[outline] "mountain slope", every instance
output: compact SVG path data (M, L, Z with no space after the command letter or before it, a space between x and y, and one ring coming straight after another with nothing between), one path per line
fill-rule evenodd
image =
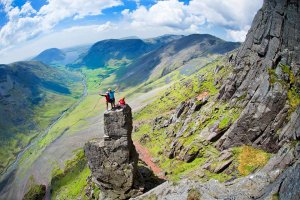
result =
M45 50L35 57L30 60L34 61L39 61L49 65L65 65L70 64L77 60L82 54L86 53L90 45L79 45L81 46L77 46L68 48L61 49L55 48L47 49Z
M54 63L61 62L64 60L66 55L65 54L63 51L57 48L51 48L42 52L38 55L32 59L30 60L34 61L38 61L42 62L46 64L50 64Z
M169 35L164 36L145 40L139 39L113 39L100 41L96 43L72 65L69 66L78 67L86 66L89 68L99 68L111 65L126 65L130 63L134 60L146 53L158 48L163 45L173 40L174 40L179 38L183 36Z
M195 34L180 38L171 42L155 51L150 52L149 54L143 56L133 63L127 67L125 75L119 75L118 82L127 84L127 85L132 86L141 83L145 81L153 81L183 66L193 72L197 70L197 65L199 65L199 62L193 63L190 61L202 58L207 58L211 55L216 55L223 54L232 50L239 47L240 43L228 42L224 41L218 38L211 35L203 34ZM205 65L207 62L202 63Z
M26 146L30 140L44 130L58 115L72 104L80 97L82 88L81 83L81 79L79 75L74 73L59 69L50 67L39 62L32 62L19 62L6 65L0 65L0 124L1 128L0 137L1 150L0 157L1 162L0 169L1 173L14 158L17 152Z

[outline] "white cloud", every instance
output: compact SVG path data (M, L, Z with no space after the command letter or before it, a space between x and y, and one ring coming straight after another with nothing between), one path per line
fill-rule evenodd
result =
M0 33L0 47L4 48L27 40L38 35L49 31L56 25L61 21L67 18L72 17L76 19L82 18L86 16L97 15L101 14L102 10L108 8L115 6L122 5L121 0L95 0L91 1L83 0L48 0L48 4L44 5L39 11L34 10L31 6L29 2L25 3L20 9L12 6L12 0L0 0L0 3L4 4L4 9L8 17L8 22L1 28Z
M242 41L244 33L251 23L255 14L262 4L262 0L208 0L191 0L187 6L177 0L167 0L165 1L159 1L149 8L142 6L133 11L125 10L121 13L131 22L132 26L137 28L154 27L167 27L174 30L179 30L189 32L193 31L198 32L202 25L206 24L208 26L219 26L225 28L229 33L230 39L235 40Z
M195 13L199 12L207 19L208 23L212 23L216 25L226 26L230 26L236 28L243 27L251 23L253 18L257 11L262 5L263 1L261 0L225 0L227 1L221 0L192 0L190 3L191 12Z
M195 25L198 26L203 25L205 21L204 17L195 13L190 13L190 7L181 2L174 0L167 1L159 1L148 9L143 6L138 7L137 9L131 12L129 10L125 10L121 13L131 21L132 26L137 27L166 27L177 30L182 30L195 29Z
M107 30L113 29L117 29L117 25L112 24L109 20L108 22L107 22L104 24L102 24L97 27L97 31L100 32L109 31Z
M12 1L14 0L0 0L0 4L3 4L4 8L4 11L7 12L8 12L11 7Z
M232 30L228 29L227 32L228 36L234 40L235 41L244 41L248 32L248 31L250 28L250 26L246 26L241 30Z

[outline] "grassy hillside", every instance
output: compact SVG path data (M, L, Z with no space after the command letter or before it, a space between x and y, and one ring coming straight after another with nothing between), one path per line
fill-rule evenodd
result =
M140 84L149 84L171 73L180 68L180 74L190 75L195 72L208 63L214 60L218 56L227 52L231 51L239 46L239 43L227 42L210 35L195 34L187 36L174 40L158 49L150 52L133 61L130 65L123 67L119 70L117 70L107 83L116 83L124 88L134 87Z
M227 62L228 57L224 57L218 59L204 67L190 77L183 78L165 91L153 102L134 114L135 131L132 138L137 141L149 150L157 164L166 172L168 178L172 180L178 180L184 177L205 181L212 178L221 181L225 181L237 177L247 175L268 162L270 155L260 150L257 150L252 147L243 146L231 150L233 157L232 163L227 171L219 171L220 166L230 160L218 161L222 155L220 151L216 149L214 141L210 142L207 141L207 131L214 128L218 131L225 131L239 116L242 109L235 105L228 105L227 103L218 101L217 96L221 84L231 72L232 68ZM195 111L191 112L188 107L183 107L182 114L177 118L175 117L180 109L178 106L183 105L182 102L199 107ZM209 100L202 100L204 96ZM206 164L208 167L203 168Z
M12 64L0 66L1 73L0 90L0 123L1 127L0 138L0 161L1 159L0 173L14 160L18 152L22 150L28 143L40 134L44 132L51 122L55 120L61 113L75 103L80 98L83 88L80 75L77 73L69 72L64 69L52 68L38 62L20 62Z
M52 173L51 188L51 198L54 199L79 199L77 198L84 199L89 199L86 195L86 190L89 184L87 181L89 175L90 177L90 171L87 165L87 161L84 154L82 149L75 153L75 157L65 163L65 169L55 168ZM98 196L100 190L93 184L91 185L95 192L94 196Z
M164 45L174 40L181 38L183 36L171 35L167 35L159 37L144 40L132 38L124 39L115 39L103 40L96 43L87 51L80 56L73 64L70 64L71 67L79 67L86 66L90 69L100 68L104 68L107 66L116 65L122 65L126 66L139 57Z

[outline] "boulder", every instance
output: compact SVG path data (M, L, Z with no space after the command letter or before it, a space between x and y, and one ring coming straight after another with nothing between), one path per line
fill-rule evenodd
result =
M118 110L106 112L104 115L104 131L106 135L104 138L94 139L85 144L85 154L88 160L88 164L91 171L93 180L101 190L102 198L105 199L127 199L130 197L140 194L142 190L142 181L137 168L138 155L131 139L132 123L132 118L131 109L127 104L126 107Z
M219 173L223 172L226 168L228 168L233 161L233 159L231 159L226 161L225 161L218 164L214 170L214 173Z
M281 186L279 192L279 198L282 199L300 199L300 163L298 162L290 171L285 178L281 184Z

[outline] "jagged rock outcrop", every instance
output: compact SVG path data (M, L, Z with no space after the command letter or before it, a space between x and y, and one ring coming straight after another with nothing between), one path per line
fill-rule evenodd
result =
M145 194L133 199L137 200L148 199L162 199L166 200L183 199L196 199L198 200L203 199L207 200L226 199L251 200L253 199L268 200L278 199L291 200L296 200L300 199L300 189L299 185L300 171L300 164L299 160L294 163L295 158L299 159L300 153L300 146L299 144L295 147L284 146L270 161L263 169L249 176L241 178L225 183L221 183L215 180L211 180L205 183L185 179L178 183L166 182Z
M85 154L88 160L88 163L92 173L93 180L101 190L102 199L126 199L139 194L143 191L141 177L139 174L137 167L138 155L131 139L132 127L132 116L131 109L127 104L124 108L113 111L104 112L104 129L105 137L102 139L95 139L88 142L85 146Z
M263 6L256 15L246 39L237 54L234 65L234 72L222 87L219 94L219 99L225 101L230 100L231 106L238 106L242 107L246 106L239 118L224 135L219 142L217 146L221 149L225 149L243 144L255 145L264 149L270 152L276 152L282 145L286 141L299 138L299 125L297 130L285 134L279 133L282 130L293 129L294 124L288 123L288 116L293 112L299 113L296 106L292 101L299 97L300 93L300 12L299 8L300 4L299 0L265 0ZM299 114L291 114L295 117L299 121ZM239 99L244 96L243 100Z

